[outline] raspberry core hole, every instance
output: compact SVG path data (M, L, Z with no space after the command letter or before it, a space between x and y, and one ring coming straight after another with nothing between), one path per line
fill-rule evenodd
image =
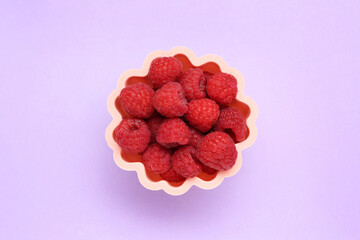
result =
M138 126L137 126L134 124L130 126L129 128L130 129L128 130L135 131L139 129Z

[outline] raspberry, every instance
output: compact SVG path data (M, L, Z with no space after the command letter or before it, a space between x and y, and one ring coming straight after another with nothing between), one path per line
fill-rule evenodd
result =
M197 163L196 164L195 152L195 148L191 146L184 146L186 147L182 147L175 152L172 157L172 164L173 168L177 173L186 178L190 178L194 177L200 173L201 171L201 165Z
M229 74L223 73L217 73L211 77L207 83L206 88L208 96L215 101L220 104L228 104L233 101L233 100L236 96L238 90L237 87L237 81L235 77Z
M217 121L219 114L219 107L216 103L216 102L210 99L206 98L202 99L198 99L190 101L188 105L188 111L185 116L186 120L195 128L203 132L205 132L211 129L212 125Z
M206 83L211 77L212 75L213 77L213 74L209 72L205 71L203 72L204 74L204 76L206 80Z
M246 121L244 118L243 114L237 109L232 107L229 107L222 110L221 110L218 121L215 126L215 130L218 131L223 131L229 133L230 137L233 134L235 138L235 142L241 142L245 140L248 135L248 129L246 125Z
M197 148L198 143L201 142L202 138L204 137L203 133L195 129L190 127L189 130L190 128L190 133L191 135L188 145L193 146L195 148Z
M142 158L145 168L154 173L160 174L163 173L167 172L170 168L171 151L170 150L163 147L156 143L153 143L147 147L142 156Z
M188 144L190 137L190 131L188 127L185 123L184 121L179 118L172 118L168 119L165 119L163 123L161 124L156 137L157 142L162 145L168 148L176 147L180 145L184 145Z
M184 73L179 80L179 82L182 86L184 90L187 99L189 100L198 99L206 97L206 93L205 88L206 84L206 80L204 76L203 72L201 68L191 68L184 72Z
M201 163L202 169L202 171L210 175L212 175L216 173L217 171L217 170L205 165Z
M155 88L156 89L160 88L165 84L169 82L174 82L180 75L182 71L182 63L177 59L173 57L160 57L162 58L157 58L153 60L150 67L149 72L148 78L152 83Z
M162 115L169 118L174 117L179 117L185 114L188 110L187 102L184 91L179 83L175 82L171 82L166 84L160 89L156 92L153 98L153 104L157 111Z
M168 171L162 174L161 175L160 173L161 177L170 182L180 182L185 180L185 178L177 173L172 167L168 170Z
M115 129L113 133L114 139L119 145L124 150L128 152L140 153L144 151L150 141L151 134L144 120L138 119L123 119L119 125Z
M143 83L136 83L125 88L121 91L120 96L120 102L125 111L134 117L139 118L148 118L154 112L154 108L152 104L152 99L155 93L153 89L149 86Z
M160 127L161 123L165 120L163 118L159 117L153 117L147 120L148 127L151 133L151 142L156 142L156 136Z
M212 132L205 136L198 146L196 153L197 158L204 164L214 169L219 170L226 170L232 167L235 163L238 154L235 145L233 141L229 135L223 132Z

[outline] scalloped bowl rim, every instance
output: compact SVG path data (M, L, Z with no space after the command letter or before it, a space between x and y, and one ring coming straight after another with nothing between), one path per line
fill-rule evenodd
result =
M116 89L112 91L107 100L107 108L113 119L106 129L105 135L108 146L113 150L113 158L118 167L124 170L131 171L136 171L140 183L146 188L152 190L162 190L171 195L181 195L188 191L193 185L203 189L211 189L215 188L221 184L225 177L229 177L234 175L240 170L242 163L242 156L241 152L253 144L257 135L257 129L255 123L258 114L258 110L255 102L249 97L244 94L244 79L241 73L237 70L227 66L226 62L219 56L210 54L198 58L191 50L185 47L175 47L168 51L159 50L151 52L145 59L141 69L131 69L123 73L118 80ZM115 106L115 101L121 90L125 87L125 83L128 78L134 76L142 77L148 75L148 70L153 59L157 57L172 56L182 54L186 56L194 66L199 66L209 62L213 62L219 65L222 72L228 73L234 75L238 82L238 91L236 99L248 105L250 109L250 114L247 120L247 125L250 131L248 138L244 141L235 145L239 154L236 163L232 168L225 171L219 171L216 177L210 181L206 181L196 177L188 179L180 186L175 187L170 185L167 181L163 180L156 182L152 181L147 177L144 166L141 162L128 162L122 159L120 151L121 149L113 138L113 131L123 118Z

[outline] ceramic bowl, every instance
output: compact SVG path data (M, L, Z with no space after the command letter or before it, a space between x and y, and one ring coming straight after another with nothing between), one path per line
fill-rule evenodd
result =
M240 170L242 163L242 151L253 144L257 135L257 130L255 125L255 121L257 117L257 107L255 102L250 98L244 94L244 79L241 73L237 70L228 66L223 59L215 55L206 55L198 58L190 49L183 47L176 47L168 51L155 51L149 54L146 58L141 69L132 69L127 71L121 75L117 83L117 88L111 92L108 98L107 107L113 119L106 129L106 142L113 151L113 158L118 167L124 170L131 171L135 171L141 184L146 188L152 190L162 190L171 195L181 195L188 191L193 185L203 189L212 189L220 185L225 178L232 176ZM183 71L195 66L201 68L205 71L212 73L222 72L232 74L238 80L238 93L236 99L229 106L238 108L244 115L247 120L247 125L249 129L249 135L245 141L235 144L239 154L236 163L232 168L225 171L219 171L212 175L207 174L203 172L196 177L187 179L186 181L179 183L170 183L162 179L160 175L150 173L145 169L141 159L141 155L128 153L122 150L115 141L113 135L113 131L123 118L128 118L130 117L122 108L118 100L118 96L124 87L138 82L143 82L151 85L147 78L149 68L151 63L156 57L173 56L180 60L183 64Z

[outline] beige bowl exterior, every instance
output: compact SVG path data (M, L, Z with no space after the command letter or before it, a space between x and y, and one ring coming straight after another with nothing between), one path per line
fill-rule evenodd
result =
M241 167L242 163L242 157L241 152L253 144L257 135L257 129L255 123L258 114L258 110L255 102L249 97L244 94L244 79L241 73L237 70L228 66L224 60L218 56L214 55L206 55L198 58L190 49L183 47L176 47L168 51L155 51L149 54L146 58L141 69L132 69L127 71L121 75L117 83L117 88L109 95L107 103L107 108L113 119L111 123L107 127L105 135L108 146L113 150L113 158L118 167L124 170L131 171L136 171L140 183L146 188L152 190L162 190L171 195L181 195L188 191L193 185L203 189L211 189L215 188L221 184L225 177L230 177L237 173ZM202 65L208 62L213 62L218 64L222 72L232 74L238 80L238 89L237 100L238 100L248 105L250 109L250 114L247 120L247 124L250 131L248 138L242 142L235 145L239 154L236 163L232 168L225 171L219 171L216 177L210 181L205 181L197 177L187 179L181 186L177 187L171 186L167 181L163 180L156 182L153 181L148 178L145 172L144 165L140 162L128 162L122 159L119 145L113 140L113 132L116 127L121 121L122 117L115 106L115 101L121 91L125 87L125 83L128 78L134 76L146 76L148 72L152 60L158 57L171 56L179 54L186 55L193 65L198 66Z

